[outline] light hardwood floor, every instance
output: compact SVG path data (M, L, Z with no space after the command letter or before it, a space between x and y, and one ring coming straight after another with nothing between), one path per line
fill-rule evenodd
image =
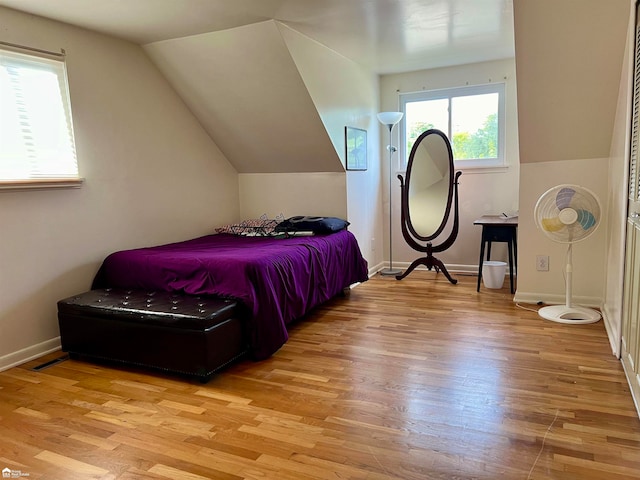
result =
M619 361L612 355L602 322L590 325L566 325L549 322L513 304L508 289L475 291L475 277L461 276L456 287L430 272L418 271L401 281L377 276L355 288L349 296L333 300L292 327L288 343L270 359L257 363L247 360L234 365L205 384L173 377L68 360L38 372L29 369L60 356L59 352L0 373L0 470L6 468L32 479L70 480L81 479L210 479L231 480L370 479L640 479L640 423Z

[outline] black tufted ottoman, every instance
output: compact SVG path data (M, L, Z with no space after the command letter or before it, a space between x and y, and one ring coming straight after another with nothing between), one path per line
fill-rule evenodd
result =
M196 377L205 382L215 373L244 354L247 346L243 332L240 307L234 300L211 297L203 297L165 292L151 292L136 290L98 289L58 301L58 316L62 348L73 357L87 357L91 359L113 361Z

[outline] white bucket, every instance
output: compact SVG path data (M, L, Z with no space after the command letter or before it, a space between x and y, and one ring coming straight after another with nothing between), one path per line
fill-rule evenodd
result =
M501 289L504 283L507 264L506 262L498 261L484 261L482 269L482 277L485 287L492 289Z

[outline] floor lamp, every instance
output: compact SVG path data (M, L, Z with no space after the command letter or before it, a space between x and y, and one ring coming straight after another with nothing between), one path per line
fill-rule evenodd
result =
M401 270L393 268L392 229L392 169L392 154L397 151L397 148L392 145L392 132L393 126L400 122L403 116L403 112L381 112L377 114L378 120L384 125L386 125L389 131L389 143L387 147L389 154L389 250L389 268L383 269L380 273L381 275L390 276L395 276L401 274Z

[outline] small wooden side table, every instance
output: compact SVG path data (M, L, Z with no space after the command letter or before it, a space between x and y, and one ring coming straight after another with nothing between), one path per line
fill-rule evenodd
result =
M487 253L486 260L490 261L491 247L492 242L506 242L508 246L510 283L511 294L515 293L514 284L514 265L517 272L517 235L518 217L511 217L492 215L486 215L474 221L474 225L478 225L482 226L482 233L477 285L477 290L479 293L482 276L482 268L484 260L485 244L487 245Z

